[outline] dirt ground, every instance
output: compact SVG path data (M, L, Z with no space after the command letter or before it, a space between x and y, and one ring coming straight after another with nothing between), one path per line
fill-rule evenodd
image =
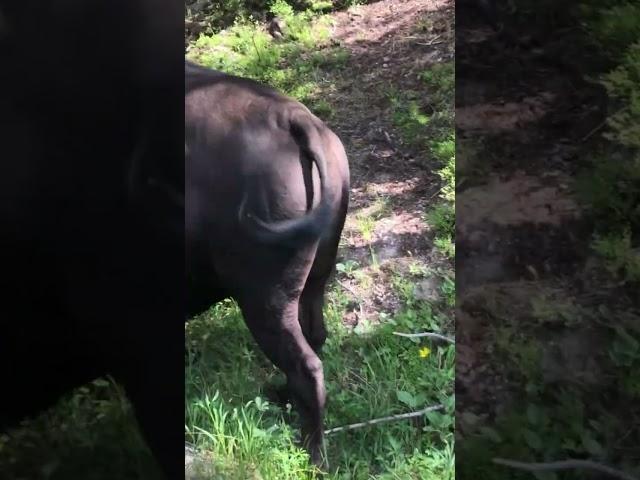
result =
M517 30L495 32L458 6L456 32L456 132L457 136L456 247L456 395L457 439L461 439L475 427L466 423L463 413L469 412L486 421L524 406L513 403L514 398L522 398L524 387L510 375L513 367L496 355L495 328L508 326L527 343L542 346L540 368L545 386L579 383L599 395L610 395L611 379L602 368L610 340L609 332L592 313L599 308L609 308L609 319L639 318L636 297L605 274L590 248L592 223L574 188L577 174L599 141L606 112L606 99L601 86L585 81L579 67L590 65L590 52L579 49L575 29L544 30L534 25L520 24ZM536 307L535 301L542 298L552 311L546 318ZM613 405L611 414L627 415ZM560 306L567 309L563 319Z
M496 409L495 391L507 390L508 385L495 385L503 376L492 369L491 350L483 341L488 319L495 314L482 305L487 296L510 305L503 314L517 316L531 309L517 300L525 301L548 288L558 288L570 296L569 287L583 270L588 256L589 226L570 187L580 159L589 148L589 134L603 122L602 91L578 78L571 70L545 61L545 50L560 42L558 38L540 36L540 32L523 32L517 45L483 25L466 22L457 26L456 39L458 46L456 92L456 116L457 140L464 150L458 155L457 222L457 250L456 269L458 301L457 404L460 410L473 409L486 414L490 403ZM513 66L516 55L521 66L518 72Z
M349 155L352 183L350 208L338 261L357 261L363 273L373 280L372 289L345 278L341 282L359 304L344 321L354 327L364 319L374 323L381 312L392 313L398 308L399 300L390 279L391 274L402 274L413 264L427 265L434 268L452 268L450 262L434 249L425 213L439 192L441 181L434 171L438 166L422 151L404 143L393 122L388 99L384 97L392 86L400 91L424 89L417 75L431 65L452 60L454 56L453 1L447 0L410 0L402 2L385 0L334 14L332 41L350 52L349 64L342 72L328 72L336 86L330 100L336 111L330 124L342 138ZM375 224L370 238L364 238L358 226L358 216L375 213ZM381 200L385 201L383 212L371 212Z

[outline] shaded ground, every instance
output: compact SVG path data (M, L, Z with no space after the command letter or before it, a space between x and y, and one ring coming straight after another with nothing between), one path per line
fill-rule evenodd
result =
M630 446L603 442L607 428L590 428L587 420L606 423L601 409L605 404L611 415L638 417L638 411L617 410L629 402L612 400L623 397L614 378L606 373L615 324L638 326L639 310L628 290L607 273L591 251L592 223L576 192L576 176L595 148L607 109L603 89L582 79L593 65L589 50L581 49L577 29L544 30L532 22L519 24L512 30L498 35L459 8L456 36L457 220L457 302L456 391L457 439L463 441L484 428L485 444L496 443L483 453L510 450L528 458L566 457L571 448L555 446L554 439L568 432L526 425L530 407L544 412L543 404L556 397L555 409L559 411L564 388L574 396L574 412L584 409L582 446L575 447L576 453L629 465L635 462L623 452ZM510 428L524 430L523 449L503 445L504 431L485 430L498 419L516 418L514 412L525 416L524 424L513 423ZM474 478L473 451L467 450L462 457L469 466L461 478ZM584 434L598 438L601 452L584 440ZM627 434L637 438L637 428ZM608 397L612 404L598 402Z
M577 158L590 148L583 140L585 135L602 122L603 114L591 100L603 96L599 89L582 81L571 72L545 61L544 51L560 41L552 37L545 39L549 43L532 49L527 45L508 46L511 39L497 34L484 25L470 23L458 25L457 38L459 53L457 60L456 109L457 140L463 151L458 157L457 222L458 256L456 262L460 331L465 334L460 338L457 379L459 408L485 408L473 400L467 404L467 395L476 396L483 383L473 371L474 359L485 346L473 332L482 330L478 316L484 310L476 311L478 289L497 288L496 283L507 289L511 285L526 291L525 296L533 295L546 284L576 275L586 260L590 238L577 200L571 191ZM513 58L517 54L520 72L514 71ZM531 280L526 289L519 281Z

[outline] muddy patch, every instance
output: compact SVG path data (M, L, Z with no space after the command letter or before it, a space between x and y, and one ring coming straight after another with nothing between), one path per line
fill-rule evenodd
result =
M555 97L552 93L544 92L537 96L524 98L521 102L508 102L501 105L489 104L479 104L456 109L456 127L464 130L485 133L496 134L510 131L520 128L526 128L528 124L540 121L548 112Z
M568 192L570 179L559 176L545 180L539 177L519 173L506 180L494 179L484 186L470 188L457 195L457 207L461 213L457 223L459 236L466 236L483 224L490 223L502 226L518 226L528 224L546 224L559 226L567 221L575 219L580 215L578 205Z
M560 174L546 177L528 175L520 173L506 180L495 179L484 185L468 188L457 196L457 231L458 254L456 262L458 291L461 296L472 286L481 284L522 279L535 280L551 275L562 275L570 273L582 262L588 251L588 236L581 233L588 231L588 226L582 218L581 211L569 188L569 179Z

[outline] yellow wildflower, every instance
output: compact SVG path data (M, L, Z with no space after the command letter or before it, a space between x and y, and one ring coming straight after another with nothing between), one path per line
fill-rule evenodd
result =
M431 352L431 351L428 347L424 347L419 350L419 354L420 358L426 358Z

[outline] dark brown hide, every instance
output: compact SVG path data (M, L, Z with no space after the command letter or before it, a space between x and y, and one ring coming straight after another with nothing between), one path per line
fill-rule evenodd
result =
M186 69L185 141L186 145L186 236L189 315L196 314L225 297L237 299L249 330L265 354L287 377L289 391L301 413L303 437L314 463L322 464L323 420L325 401L324 375L319 354L326 337L322 311L325 286L333 267L348 205L349 177L347 158L342 143L330 129L301 104L255 82L204 69L188 63Z

